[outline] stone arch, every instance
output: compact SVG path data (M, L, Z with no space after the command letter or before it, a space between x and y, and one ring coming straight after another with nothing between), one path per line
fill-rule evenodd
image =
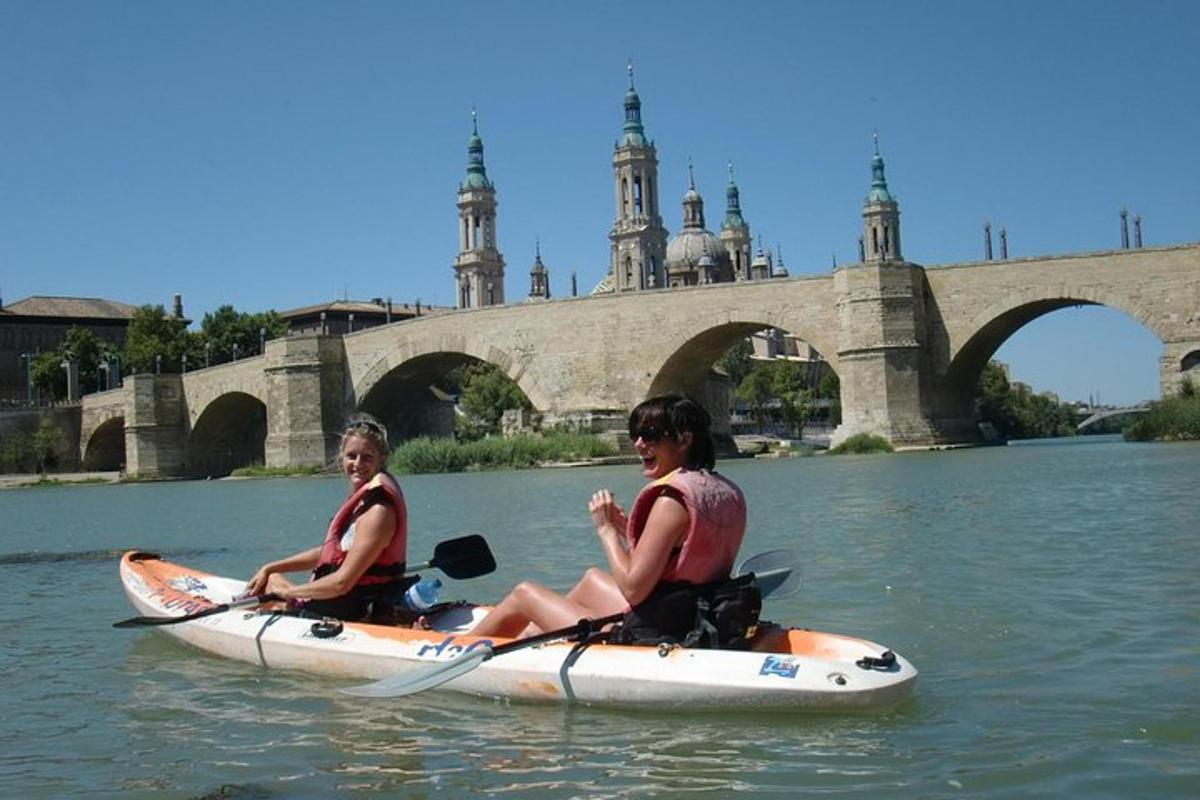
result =
M536 405L521 381L500 362L512 363L510 359L496 359L497 350L490 353L493 358L484 358L459 350L443 350L428 352L405 359L381 374L373 377L365 391L356 388L353 408L373 415L386 424L392 444L421 435L450 436L454 432L455 401L449 376L455 369L473 364L488 364L498 369L518 386L532 405Z
M84 442L82 465L85 471L115 471L124 469L125 461L125 421L123 416L113 414L106 417L91 430Z
M669 354L652 377L644 396L649 397L670 392L682 392L698 400L713 415L713 429L720 447L726 447L724 437L732 433L729 422L731 393L733 388L727 379L711 370L712 366L726 351L740 340L768 329L781 330L795 335L812 346L822 358L823 366L815 361L814 383L820 379L820 369L827 368L837 373L838 365L835 355L831 358L802 335L777 324L765 324L760 321L738 321L714 325L688 338L670 343L674 346L665 349Z
M498 368L518 386L535 408L546 408L551 400L542 390L535 377L527 368L527 360L517 358L505 350L475 338L459 335L441 335L417 339L405 339L396 347L385 352L354 380L347 407L362 408L364 399L377 389L378 384L396 371L413 365L426 367L439 360L461 363L486 362Z
M230 391L217 397L205 406L192 425L188 438L185 460L185 474L198 477L214 477L227 475L238 467L264 464L267 427L267 407L261 400L246 392Z
M1095 305L1108 307L1126 314L1154 333L1162 343L1169 340L1168 332L1159 317L1141 304L1127 297L1094 286L1074 287L1060 285L1056 287L1030 287L1020 291L1008 293L974 316L965 327L966 333L952 352L942 381L948 388L969 391L992 356L1006 340L1027 324L1044 315L1070 306Z
M1200 373L1200 349L1187 352L1180 360L1180 373L1188 373L1194 371Z

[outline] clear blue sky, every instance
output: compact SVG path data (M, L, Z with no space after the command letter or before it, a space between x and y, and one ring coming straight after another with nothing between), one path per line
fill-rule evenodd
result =
M1195 137L1200 130L1200 2L943 2L682 2L626 4L535 2L69 2L8 0L0 5L0 292L5 303L35 294L104 297L132 303L168 303L177 291L194 320L226 302L242 310L285 309L347 296L453 304L451 261L457 248L455 189L464 172L471 106L477 106L489 174L499 190L498 242L507 262L507 296L524 297L538 236L555 295L567 294L572 268L586 291L607 269L609 228L614 216L610 158L621 125L626 59L633 58L646 128L659 147L661 199L669 229L676 230L690 156L712 228L721 216L727 161L734 161L746 219L772 249L779 244L791 274L828 272L832 259L854 261L874 130L878 129L891 188L901 203L904 255L921 264L980 259L982 221L1007 227L1013 257L1117 247L1121 206L1142 215L1147 246L1200 240ZM1072 399L1130 402L1157 395L1158 339L1126 316L1106 309L1070 309L1046 316L1017 333L999 352L1017 378Z

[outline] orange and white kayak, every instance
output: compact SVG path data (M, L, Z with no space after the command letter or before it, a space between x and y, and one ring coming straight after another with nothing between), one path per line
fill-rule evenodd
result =
M437 690L505 698L641 708L731 709L750 707L768 710L825 712L875 710L894 707L911 695L918 672L907 660L870 641L833 634L770 625L761 626L748 651L554 642L511 651L439 686ZM236 608L157 629L206 652L271 668L293 669L348 679L381 679L424 669L485 644L497 646L511 640L474 637L469 630L488 610L486 606L455 606L429 617L430 630L352 622L330 625L267 608ZM122 557L119 570L124 591L139 615L170 617L196 613L230 602L245 590L245 581L212 575L133 550Z

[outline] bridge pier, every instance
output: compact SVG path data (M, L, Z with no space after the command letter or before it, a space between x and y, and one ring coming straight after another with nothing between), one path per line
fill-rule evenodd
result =
M284 337L267 342L265 373L268 414L265 459L268 467L324 466L336 460L349 403L345 391L345 356L341 337L312 335Z
M184 396L181 375L140 374L125 379L129 399L125 419L125 445L126 473L131 476L154 478L178 476L184 474L186 447Z
M842 422L831 437L834 446L855 434L866 433L884 437L897 446L925 446L940 441L931 419L928 380L929 370L925 347L924 271L918 266L902 262L881 262L839 268L834 276L838 324Z
M1200 340L1176 341L1165 343L1163 353L1160 359L1160 395L1165 398L1178 394L1185 379L1190 379L1196 389L1200 389Z

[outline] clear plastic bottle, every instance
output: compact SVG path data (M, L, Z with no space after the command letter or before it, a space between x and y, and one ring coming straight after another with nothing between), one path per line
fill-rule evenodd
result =
M438 593L443 583L437 578L423 578L408 589L404 597L406 606L413 611L422 612L427 610L437 603Z

